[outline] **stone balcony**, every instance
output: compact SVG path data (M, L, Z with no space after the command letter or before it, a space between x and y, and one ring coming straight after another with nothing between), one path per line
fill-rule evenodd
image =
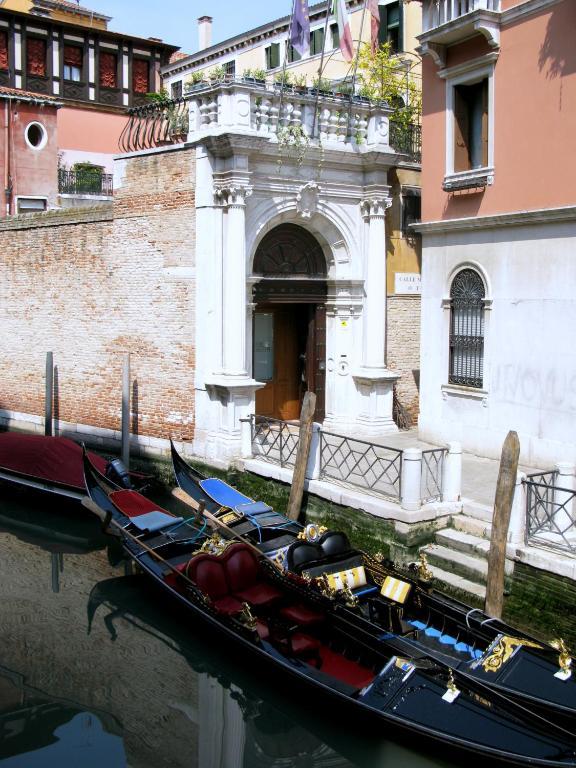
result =
M465 40L479 33L485 36L490 46L495 49L499 47L500 33L501 0L424 0L422 14L422 34L418 36L422 54L431 53L439 65L443 65L445 47Z
M321 146L325 149L353 153L381 152L398 155L399 162L419 163L420 135L418 126L399 126L389 121L391 111L386 104L373 102L357 96L342 96L305 89L301 92L264 83L235 81L201 84L180 101L148 105L129 110L130 120L121 140L121 151L130 152L178 142L199 142L208 138L216 140L228 134L237 134L253 138L262 138L284 145L289 152L297 153L299 146ZM391 146L391 135L398 146ZM181 127L178 131L172 130L176 125ZM181 129L185 124L186 130L184 135Z

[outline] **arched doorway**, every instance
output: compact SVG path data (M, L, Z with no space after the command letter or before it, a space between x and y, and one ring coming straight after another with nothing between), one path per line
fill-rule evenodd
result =
M257 280L254 285L254 300L256 305L253 332L253 375L256 380L265 382L265 386L256 392L256 414L288 420L298 419L303 395L307 389L315 392L317 397L315 420L322 421L324 417L325 399L326 325L325 321L326 281L327 269L323 251L317 240L306 230L294 224L283 224L273 229L265 235L257 249L254 260L253 272Z

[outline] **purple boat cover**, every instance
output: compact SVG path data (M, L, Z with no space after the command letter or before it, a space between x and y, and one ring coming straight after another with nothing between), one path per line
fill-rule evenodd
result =
M50 481L78 489L84 490L82 458L82 448L72 440L62 437L50 437L13 433L0 433L0 469L16 472L45 481ZM92 453L87 453L91 461L100 472L105 473L108 462L101 457Z

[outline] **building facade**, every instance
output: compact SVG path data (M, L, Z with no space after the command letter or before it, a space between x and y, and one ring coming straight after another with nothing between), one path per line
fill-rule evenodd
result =
M576 459L576 358L570 338L576 323L576 308L572 288L576 281L576 198L572 181L576 167L576 155L572 149L576 87L576 54L571 38L576 25L576 6L568 0L471 0L465 3L423 1L423 31L420 39L423 64L423 224L417 228L423 238L422 338L420 435L429 441L460 440L466 449L496 458L509 428L519 433L523 461L536 466Z
M146 101L146 93L160 90L160 69L176 49L156 39L143 39L107 31L110 18L67 0L5 0L0 6L0 87L36 94L38 103L56 100L60 103L56 123L58 154L52 172L59 185L60 205L73 205L86 193L94 203L94 197L110 197L114 155L118 152L119 139L126 124L126 108ZM46 208L54 204L49 186L45 190L35 187L36 196ZM8 199L1 212L17 213L17 204ZM52 133L53 129L40 122L38 130ZM17 167L19 158L14 156L11 168ZM44 152L45 143L36 152Z

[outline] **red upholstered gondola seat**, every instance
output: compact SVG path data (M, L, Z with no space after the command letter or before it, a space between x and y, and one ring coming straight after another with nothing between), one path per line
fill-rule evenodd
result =
M231 593L238 599L255 607L268 607L282 598L282 594L277 588L263 580L256 556L246 545L240 543L231 546L223 556L227 579Z
M320 623L325 619L324 614L309 607L303 604L293 604L282 607L279 613L281 618L291 623L301 626L309 626Z
M242 611L242 602L230 594L224 565L216 556L209 554L199 554L190 560L186 571L187 575L212 602L218 612L229 615Z

